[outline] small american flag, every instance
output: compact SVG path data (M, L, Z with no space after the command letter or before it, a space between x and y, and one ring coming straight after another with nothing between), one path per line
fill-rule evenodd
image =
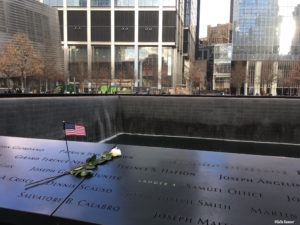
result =
M64 122L64 131L66 136L86 136L86 131L84 126L71 123Z

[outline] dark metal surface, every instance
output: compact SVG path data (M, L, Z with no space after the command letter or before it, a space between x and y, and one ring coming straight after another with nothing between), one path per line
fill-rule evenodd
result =
M31 139L4 137L0 137L0 222L8 222L14 224L24 224L26 221L32 224L39 224L39 220L32 220L32 218L45 218L40 215L48 216L44 222L48 221L48 218L83 179L70 176L66 176L48 183L31 189L25 190L25 184L45 178L55 176L68 170L84 161L86 157L80 157L70 153L71 157L72 163L68 162L68 156L66 152L66 146L64 141L56 141L36 139ZM109 145L104 145L100 147L89 143L69 142L69 149L75 151L82 149L87 152L89 150L96 152L100 152L107 149ZM28 218L28 214L22 212L37 214Z
M69 204L63 204L54 215L60 217L108 225L159 224L163 225L172 224L192 224L263 225L274 224L275 220L295 221L295 224L299 223L299 207L300 185L298 172L299 166L299 160L282 158L196 151L184 151L176 149L167 149L132 146L119 146L126 158L122 160L116 160L100 169L103 174L120 177L120 180L111 180L95 178L83 181L83 185L89 187L100 186L106 190L111 189L112 193L96 192L92 190L76 190L68 200Z
M60 170L65 170L69 168L68 163L46 162L42 158L53 158L67 161L64 142L44 140L0 137L0 208L0 223L24 224L24 221L15 221L2 212L9 212L17 218L25 218L19 215L24 214L31 218L33 224L43 223L54 224L78 224L133 225L137 224L150 225L198 224L203 225L274 225L276 220L288 221L300 224L300 160L280 157L258 156L200 151L186 151L178 149L174 149L120 145L123 156L99 167L93 177L85 179L77 188L69 188L80 183L82 179L69 176L56 180L56 185L44 185L25 191L23 182L13 182L6 178L16 176L23 178L36 180L55 174ZM94 152L100 154L103 150L110 149L111 145L73 142L69 144L72 160L83 161ZM62 198L59 202L44 201L32 197L24 198L23 192L44 196ZM53 172L32 171L32 167L56 170ZM16 155L39 158L38 160L20 159ZM13 146L19 146L19 149L12 149ZM47 217L40 217L41 213Z

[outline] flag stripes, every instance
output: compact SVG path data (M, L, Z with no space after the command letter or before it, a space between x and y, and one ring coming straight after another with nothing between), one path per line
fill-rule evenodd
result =
M64 131L66 136L86 136L86 131L84 126L70 123L65 122L64 125Z

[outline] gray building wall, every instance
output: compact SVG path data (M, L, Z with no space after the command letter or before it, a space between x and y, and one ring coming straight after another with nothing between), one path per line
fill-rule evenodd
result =
M58 68L62 69L63 67L62 52L60 42L60 37L58 15L57 10L41 3L35 0L0 0L0 48L5 43L11 40L15 33L23 33L28 35L29 39L33 42L34 46L46 60L56 61Z

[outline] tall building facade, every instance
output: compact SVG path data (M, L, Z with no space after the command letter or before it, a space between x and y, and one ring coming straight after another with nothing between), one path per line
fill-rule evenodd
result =
M196 35L198 28L197 18L199 11L198 0L113 0L43 0L44 3L57 8L59 13L61 36L61 42L64 53L65 72L69 80L75 80L80 82L85 90L97 89L97 83L105 83L128 88L136 88L159 89L170 88L182 83L184 70L184 56L191 60L195 58Z
M231 1L230 4L230 23L233 23L233 14L234 4L234 0L229 0Z
M300 52L298 51L300 44L299 40L300 34L298 31L300 29L299 22L299 12L300 0L234 0L233 19L233 59L232 68L235 72L236 86L243 86L245 96L251 94L255 95L268 94L276 95L285 93L287 89L294 89L298 85L295 76L299 75L299 66Z

